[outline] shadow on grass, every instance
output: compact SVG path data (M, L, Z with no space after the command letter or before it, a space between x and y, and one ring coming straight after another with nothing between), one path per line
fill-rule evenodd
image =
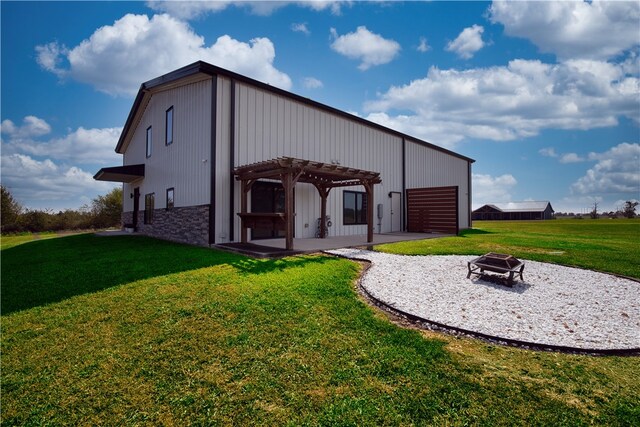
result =
M2 278L2 295L0 309L3 315L63 300L74 296L98 291L143 279L223 264L233 265L241 274L257 274L301 266L311 263L322 263L327 261L322 257L301 257L273 260L257 260L240 255L206 248L185 245L139 236L117 236L101 237L90 234L84 234L45 240L35 241L3 250L1 258Z

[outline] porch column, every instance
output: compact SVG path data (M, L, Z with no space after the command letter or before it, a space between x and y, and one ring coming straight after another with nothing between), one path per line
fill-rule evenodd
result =
M326 214L327 200L331 187L327 188L327 187L315 184L316 189L317 189L321 199L321 212L320 220L321 222L320 227L320 231L319 238L326 238L324 224L326 224Z
M248 184L247 180L242 179L241 182L241 214L247 213L247 201L248 193L249 189L247 184ZM241 243L247 243L247 228L244 219L241 222Z
M281 179L282 183L285 193L285 217L286 223L285 234L286 250L293 250L293 212L294 208L293 203L293 181L291 172L281 175Z

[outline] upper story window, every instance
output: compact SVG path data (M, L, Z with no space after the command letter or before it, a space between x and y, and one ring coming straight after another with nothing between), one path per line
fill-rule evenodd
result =
M165 145L169 145L173 143L173 106L172 106L167 110L166 111L166 121L165 119L166 124Z
M367 224L367 194L363 192L347 191L343 191L343 225Z
M166 209L168 210L173 208L174 206L174 188L168 188L166 191Z
M153 127L149 126L146 131L146 156L147 158L151 157L152 151L152 128Z

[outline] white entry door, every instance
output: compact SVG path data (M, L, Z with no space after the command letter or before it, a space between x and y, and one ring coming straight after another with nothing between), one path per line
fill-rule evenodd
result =
M401 193L397 192L391 192L391 232L398 232L402 231L402 212Z

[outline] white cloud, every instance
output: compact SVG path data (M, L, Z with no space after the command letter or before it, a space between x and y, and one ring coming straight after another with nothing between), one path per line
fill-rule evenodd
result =
M43 68L56 74L92 85L101 91L116 95L134 95L140 83L198 60L206 61L285 89L291 89L291 78L274 67L275 51L273 43L267 38L254 38L247 43L236 40L227 35L219 37L213 45L206 46L203 37L195 33L187 24L168 15L155 15L150 19L145 15L127 14L112 25L99 28L90 37L71 49L53 43L36 47L37 59ZM62 65L64 58L67 66Z
M217 0L213 1L175 1L146 1L147 6L154 10L168 13L181 19L192 19L200 17L209 13L216 13L224 10L230 6L245 7L249 9L250 13L257 15L267 16L272 14L276 10L291 5L307 8L317 11L329 10L333 15L340 15L342 5L351 4L351 1L338 1L316 0L294 1L241 1L241 2Z
M69 207L59 205L73 199L79 200L88 193L99 194L117 186L111 183L102 182L93 180L93 175L75 166L61 166L48 159L40 161L26 155L18 154L2 155L1 160L3 185L10 188L14 197L29 208L40 208L51 207L58 209Z
M558 154L556 153L554 148L542 148L544 149L540 149L539 152L542 156L555 158L558 157Z
M121 163L121 157L114 150L121 132L122 128L85 129L81 127L60 138L54 138L47 141L43 141L30 138L18 138L12 135L7 142L3 142L3 153L19 153L39 157L44 157L71 162L98 164Z
M296 2L294 3L300 6L309 8L315 11L319 11L330 10L332 14L336 15L340 15L342 6L345 5L349 6L354 2L350 0L344 1L318 0L305 0Z
M65 70L59 68L63 57L69 53L66 47L60 45L56 42L52 42L47 44L36 46L36 60L41 67L46 70L52 72L61 78L64 77Z
M484 32L484 28L478 25L474 25L471 27L465 28L458 36L456 39L448 43L445 50L454 52L463 59L470 59L479 50L486 45L482 39L482 33Z
M517 180L510 174L505 174L496 177L486 174L472 174L473 202L474 209L486 204L507 202L511 201L511 196L510 192L517 184Z
M640 197L640 143L622 143L603 153L589 153L588 159L597 162L593 167L587 170L586 174L571 185L572 194L589 195L595 195L611 193L626 193L633 197Z
M308 28L306 23L294 23L292 24L291 25L291 30L295 32L300 32L305 34L306 35L310 35L310 31Z
M571 163L576 163L585 161L586 159L582 157L576 153L563 153L561 154L556 152L554 148L544 148L539 150L539 154L545 157L558 158L559 162L564 164Z
M355 32L350 33L340 36L334 28L331 28L331 33L334 40L331 46L333 50L349 58L363 61L358 67L362 72L373 66L385 64L391 62L398 54L401 49L400 45L394 40L386 39L379 35L371 32L364 26L359 26Z
M121 157L114 150L122 128L87 129L80 127L61 137L46 137L52 130L50 125L43 119L33 116L25 116L22 126L17 126L9 119L2 121L2 132L7 138L2 140L2 152L1 161L2 183L10 188L14 196L27 207L41 209L51 208L60 209L80 207L94 196L114 188L117 184L93 181L93 173L85 171L84 167L97 170L98 165L110 165L122 163Z
M0 128L2 133L6 134L11 138L27 138L45 135L51 132L51 127L46 121L34 116L31 115L24 117L22 126L16 126L12 121L7 119L2 122Z
M575 1L550 2L494 1L489 10L489 16L492 23L499 23L504 26L506 34L531 40L541 51L556 54L560 59L575 58L608 59L639 45L638 26L640 19L640 2L596 1L591 2Z
M420 42L417 48L418 51L424 53L430 50L431 50L431 48L428 44L427 39L424 37L420 37Z
M229 1L218 0L216 1L147 1L146 5L150 8L157 11L169 13L171 15L181 19L191 19L199 17L209 13L214 13L222 11L235 2Z
M312 77L307 77L303 79L303 86L308 89L314 89L320 88L324 87L322 81Z
M625 116L637 121L639 116L637 99L640 94L640 79L636 76L627 76L623 65L584 60L555 64L546 64L536 60L512 60L508 65L464 70L430 68L425 78L415 80L403 86L393 86L386 92L378 95L378 99L365 104L364 108L374 120L381 117L390 127L405 129L411 128L428 132L438 128L444 130L433 134L408 132L436 143L443 132L449 143L469 138L499 140L511 140L537 135L542 129L589 129L617 125L619 116ZM402 111L402 115L392 116L393 111Z
M423 139L440 146L448 148L452 148L463 139L462 133L466 132L466 127L458 123L443 121L434 121L424 120L420 117L416 116L403 115L391 116L384 112L369 113L365 118L371 121L406 134L414 136Z
M565 153L567 154L563 154L560 158L559 161L564 164L571 163L577 163L585 161L586 159L582 157L575 153Z

